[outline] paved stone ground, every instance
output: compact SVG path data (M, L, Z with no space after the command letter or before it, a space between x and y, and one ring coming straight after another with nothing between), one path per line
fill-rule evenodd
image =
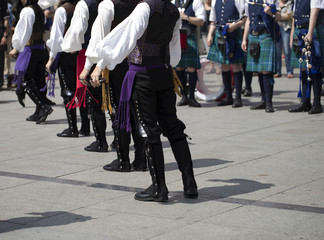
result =
M102 166L115 159L116 153L112 151L105 153L87 153L82 149L94 140L94 136L71 139L58 138L55 134L66 128L67 123L58 88L54 100L57 104L45 124L41 125L25 121L26 117L34 112L34 104L26 97L26 108L21 108L13 91L0 91L0 134L0 240L32 239L36 240L47 239L81 240L122 239L175 239L262 240L282 239L287 240L324 240L324 114L312 115L305 113L287 113L288 106L297 103L298 78L290 79L283 77L276 80L274 99L275 113L269 114L262 111L251 111L248 106L261 100L256 77L253 79L253 97L243 99L244 107L235 110L230 107L217 107L217 102L202 102L202 108L178 107L178 116L187 126L186 133L191 137L190 144L199 191L199 200L183 199L181 177L167 140L163 137L167 183L170 191L168 203L142 202L134 201L134 193L147 187L150 183L149 172L116 173L103 171ZM221 75L205 75L206 82L211 89L216 88ZM114 138L109 126L106 134L109 142Z

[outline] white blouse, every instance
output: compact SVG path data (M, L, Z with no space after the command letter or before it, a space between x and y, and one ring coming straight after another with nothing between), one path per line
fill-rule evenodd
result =
M121 63L125 58L129 55L136 45L138 39L142 36L146 29L148 25L150 14L150 8L148 4L144 2L138 4L132 13L122 22L118 25L101 41L97 44L96 51L99 57L102 58L98 63L97 66L103 69L107 66L108 70L113 70L117 64ZM179 18L174 29L172 39L169 45L170 51L170 62L173 67L179 62L181 57L180 38L180 31L181 19Z

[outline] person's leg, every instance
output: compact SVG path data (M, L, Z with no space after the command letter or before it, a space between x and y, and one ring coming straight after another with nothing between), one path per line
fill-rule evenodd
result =
M276 68L276 72L274 76L275 77L281 77L281 73L282 61L282 39L280 39L276 44L276 61L277 63Z
M189 88L189 96L188 105L192 107L201 107L201 105L196 101L194 93L195 93L196 86L198 78L197 71L197 69L195 68L188 68L188 72Z
M177 104L177 106L183 106L188 105L187 88L187 73L185 69L177 67L176 69L176 73L180 81L182 86L181 91L181 99Z
M232 64L232 66L234 73L234 81L235 93L235 97L234 102L232 106L234 108L242 107L243 106L242 104L241 95L243 79L242 67L241 64Z
M254 105L253 105L249 108L252 110L265 109L266 107L266 97L264 85L263 79L263 75L262 73L258 73L258 78L261 94L261 100L258 104Z
M233 104L232 89L232 78L231 69L229 65L222 64L222 78L225 92L226 96L226 99L219 103L218 106L222 106L231 105Z
M287 77L289 78L293 78L293 69L291 65L291 56L290 39L290 35L291 31L290 29L286 31L282 29L281 32L283 47L285 56L285 60L287 72Z

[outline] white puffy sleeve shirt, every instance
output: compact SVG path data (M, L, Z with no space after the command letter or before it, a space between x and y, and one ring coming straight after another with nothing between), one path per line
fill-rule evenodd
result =
M66 11L63 7L59 7L56 11L55 13L53 22L51 30L50 37L47 41L46 44L50 49L50 57L55 57L57 53L62 51L61 45L63 41L63 37L65 29L65 27L67 19L67 15Z
M111 25L114 18L114 5L111 0L104 0L99 4L98 9L98 15L95 20L92 27L91 32L91 37L85 54L87 58L86 59L85 68L89 70L93 64L97 64L100 59L97 52L96 51L97 44L106 36L107 36L111 29Z
M148 25L150 14L150 9L148 4L144 2L138 4L132 13L122 22L113 29L103 40L99 42L96 48L96 52L101 59L98 63L97 66L103 69L107 66L108 70L113 70L117 64L121 63L125 58L129 55L136 45L138 39L142 36L146 29ZM181 55L179 29L181 24L179 19L177 23L173 33L173 37L170 43L170 57L172 66L176 65L180 61Z
M88 27L89 11L88 7L85 1L84 2L83 0L78 2L75 8L71 22L69 27L67 31L64 36L64 38L61 45L61 48L63 52L74 52L78 51L82 49L82 45L84 42L84 36L86 32Z
M235 5L239 13L239 15L241 18L245 10L245 0L235 0ZM216 22L216 12L215 10L216 0L212 0L210 15L210 16L209 20L215 22ZM223 0L222 0L223 2L225 1Z
M205 21L206 16L205 9L201 0L194 0L192 4L193 10L195 14L195 17L200 19L204 21ZM184 4L186 4L188 0L183 0L184 2ZM172 3L175 4L175 0L172 0ZM181 11L181 8L179 8L179 11Z
M311 0L311 8L315 8L324 9L324 0Z
M20 18L16 26L12 39L12 46L20 52L22 52L24 49L32 34L33 27L35 20L35 15L33 9L29 7L24 7L26 8L23 8L20 14Z

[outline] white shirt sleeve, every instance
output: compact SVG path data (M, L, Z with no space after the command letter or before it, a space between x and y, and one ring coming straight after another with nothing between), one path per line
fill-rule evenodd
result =
M315 8L324 9L324 0L311 0L311 8Z
M33 9L29 7L24 7L26 8L23 8L20 14L20 18L16 26L12 39L12 46L20 52L22 52L24 49L32 34L33 27L35 20L35 15Z
M175 66L178 64L181 58L181 54L180 37L180 31L181 23L181 19L180 16L177 22L173 31L173 36L171 41L169 45L170 55L170 65L174 67Z
M61 45L62 51L67 52L73 52L78 51L82 49L82 45L84 42L84 36L87 30L88 26L89 14L89 10L87 5L85 1L79 1L76 6L71 21L71 23L64 37L63 41Z
M55 57L57 53L62 51L61 45L63 41L63 37L67 18L67 15L65 10L63 7L59 7L56 11L55 13L53 22L50 34L50 38L47 40L46 44L50 49L50 57Z
M196 17L204 21L205 21L206 17L205 9L204 8L203 4L201 0L194 0L193 3L193 10L195 13L195 17Z
M132 13L122 22L115 27L103 40L98 43L96 50L98 54L98 56L102 59L98 62L97 66L104 69L107 65L108 70L113 70L117 64L121 63L125 58L129 55L136 45L138 39L142 36L146 29L148 25L150 14L150 9L148 4L144 2L138 4Z
M235 0L235 5L239 13L240 19L243 15L243 12L245 16L246 15L245 12L245 6L244 2L246 1L243 0Z
M93 64L96 64L100 59L96 51L97 44L107 36L111 29L111 25L114 18L114 5L111 0L104 0L99 4L98 9L98 15L95 20L92 27L91 32L91 38L85 54L87 58L86 59L85 68L89 70Z
M58 1L56 0L39 0L38 3L39 6L43 9L44 9L54 6L54 4Z
M211 8L210 13L209 21L214 22L216 22L216 15L215 8L216 0L212 0L211 4Z

